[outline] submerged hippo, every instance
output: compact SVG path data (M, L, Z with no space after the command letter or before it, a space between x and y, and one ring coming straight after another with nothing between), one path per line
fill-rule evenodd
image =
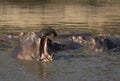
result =
M29 32L25 34L26 33L21 32L19 36L18 44L13 50L11 54L11 56L12 56L18 59L25 60L31 60L33 59L41 61L48 60L52 60L53 56L51 53L54 52L70 49L77 49L81 47L79 44L68 40L66 44L64 41L61 43L55 41L55 42L52 40L50 39L52 38L56 36L57 36L57 34L55 30L51 28L43 28L43 29L36 33L32 32Z
M103 36L99 36L91 37L90 40L91 45L90 45L92 49L94 49L98 51L102 51L106 50L115 52L119 52L120 50L120 36L115 36L107 35L109 36L105 35L101 35Z
M77 42L83 45L83 47L85 43L85 45L88 44L89 48L97 52L109 51L116 52L120 52L120 36L104 35L106 34L101 35L97 35L87 34L76 34L78 35L74 35L70 36L70 40L75 41L73 42Z

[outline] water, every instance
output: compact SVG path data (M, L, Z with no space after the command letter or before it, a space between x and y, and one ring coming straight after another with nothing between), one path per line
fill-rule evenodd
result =
M59 31L67 31L65 30L82 32L99 33L103 33L120 34L119 29L120 31L120 9L119 11L120 5L119 6L120 2L119 0L73 0L75 1L71 0L23 0L19 1L13 0L5 0L0 2L0 27L1 33L13 32L26 31L37 31L43 26L49 25L50 26L54 26L55 29Z
M57 53L58 58L52 61L53 62L44 63L32 61L21 61L11 58L8 53L9 52L3 51L0 52L0 81L62 81L60 80L65 81L119 81L120 79L119 74L120 76L120 60L119 62L120 57L119 53L115 53L101 54L103 55L97 54L88 54L91 52L86 51L87 53L77 50L78 51L74 51L70 52L71 51L65 52L61 52Z
M11 32L16 33L23 31L39 31L39 28L40 30L42 26L48 26L46 25L54 26L53 28L57 30L58 33L65 32L80 32L101 33L105 33L118 35L120 34L119 29L120 31L120 9L119 11L120 5L119 6L120 2L119 0L22 0L18 1L14 0L4 0L0 1L0 35L6 34ZM104 52L106 53L99 53L93 52L86 48L79 49L74 51L64 51L56 53L55 54L55 58L52 62L44 63L32 61L21 61L11 58L9 54L15 45L16 40L10 40L7 44L12 47L10 47L5 49L0 49L0 81L119 81L120 79L119 77L120 73L120 54L118 53Z

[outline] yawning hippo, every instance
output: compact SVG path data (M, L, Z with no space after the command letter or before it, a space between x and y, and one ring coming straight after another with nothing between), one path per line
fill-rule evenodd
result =
M40 61L48 60L52 60L52 57L53 55L49 53L54 52L70 49L77 49L81 47L78 43L70 41L68 40L65 44L65 42L63 43L55 42L50 39L54 37L58 35L57 34L55 30L51 28L47 27L49 28L44 28L38 32L37 33L33 32L29 32L25 34L26 33L21 32L19 36L19 40L18 44L13 50L11 54L14 57L18 59L25 60L30 60L34 59Z

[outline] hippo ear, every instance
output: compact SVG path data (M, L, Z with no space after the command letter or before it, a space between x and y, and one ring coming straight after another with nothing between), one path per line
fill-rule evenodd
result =
M20 32L18 36L19 42L20 43L21 43L25 34L24 32Z
M24 32L20 32L19 37L23 36L24 34Z

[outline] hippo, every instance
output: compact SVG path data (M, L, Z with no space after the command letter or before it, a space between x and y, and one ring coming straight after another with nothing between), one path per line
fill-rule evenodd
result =
M34 42L39 39L36 38L36 34L33 32L27 32L29 33L24 33L22 36L21 34L18 40L18 43L14 48L11 53L11 56L18 59L23 60L31 60L36 57L34 56L35 54L35 53L39 50L35 48L37 48L37 44Z
M75 42L68 40L66 40L61 42L55 41L55 39L53 40L51 40L57 36L57 32L53 29L49 27L46 27L42 29L38 32L29 32L27 33L21 32L18 39L18 43L16 47L13 50L11 54L12 57L22 60L31 60L44 61L48 61L52 60L53 56L52 52L53 53L54 52L68 50L73 50L77 49L81 47L81 45ZM66 41L66 43L64 42Z
M71 41L79 43L84 46L85 45L87 44L89 46L90 50L92 50L98 52L110 51L113 52L120 52L120 36L115 36L111 35L107 34L109 35L105 34L96 35L90 34L75 34L77 35L72 35L68 36L71 38L69 38Z
M120 36L104 35L101 35L99 36L100 35L92 37L90 39L90 45L91 47L89 48L95 49L97 51L107 51L105 50L115 52L120 52Z

